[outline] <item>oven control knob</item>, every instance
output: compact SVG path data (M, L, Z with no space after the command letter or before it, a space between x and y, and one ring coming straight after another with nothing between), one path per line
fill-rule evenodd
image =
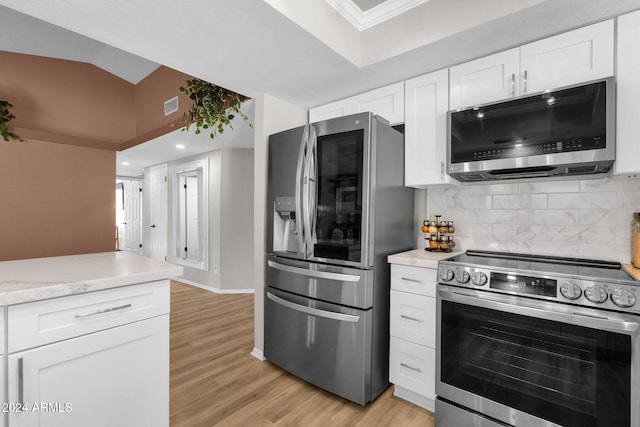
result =
M461 283L465 283L469 282L470 278L470 275L468 271L464 270L457 270L455 273L455 277L457 282Z
M488 279L486 274L482 272L474 272L471 277L471 280L474 285L479 286L483 286L487 283Z
M635 294L627 290L623 289L614 289L611 295L612 302L618 306L622 308L628 308L634 306L636 302L636 298Z
M453 280L454 276L454 273L452 269L448 267L444 267L440 269L440 279L444 281L449 281Z
M570 300L574 300L578 299L582 295L582 291L579 285L574 282L567 282L560 286L561 295Z
M584 291L585 297L591 302L599 304L604 303L607 299L608 295L605 289L597 285L587 287Z

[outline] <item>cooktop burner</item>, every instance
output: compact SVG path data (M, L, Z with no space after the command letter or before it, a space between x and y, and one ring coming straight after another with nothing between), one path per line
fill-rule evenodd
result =
M640 302L636 303L640 296L640 282L624 269L620 263L598 260L483 251L469 251L439 262L438 277L440 284L455 286L541 299L564 303L619 311L640 313Z
M510 269L535 271L547 274L559 273L590 278L621 280L636 280L624 269L620 263L616 262L575 258L558 257L524 254L483 251L467 251L467 252L448 259L450 261L489 267L496 267Z

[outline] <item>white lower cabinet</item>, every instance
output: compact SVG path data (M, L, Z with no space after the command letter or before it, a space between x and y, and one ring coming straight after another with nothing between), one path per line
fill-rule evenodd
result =
M435 396L435 376L436 306L435 292L437 279L435 269L391 264L390 327L390 363L389 374L390 382L394 384L394 394L434 412Z
M8 307L8 333L9 351L7 356L8 424L13 427L38 426L57 427L106 427L110 426L153 427L169 426L169 284L167 281L125 287ZM12 339L12 333L25 335L20 339Z

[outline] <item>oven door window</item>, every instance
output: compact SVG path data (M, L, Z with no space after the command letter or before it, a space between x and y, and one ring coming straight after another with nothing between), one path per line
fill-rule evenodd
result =
M546 420L568 427L609 426L630 426L631 336L456 303L442 300L441 339L441 381L450 385Z

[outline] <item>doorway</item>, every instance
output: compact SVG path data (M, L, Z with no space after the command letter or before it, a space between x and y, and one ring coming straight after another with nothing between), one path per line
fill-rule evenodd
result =
M142 181L135 179L116 179L116 250L123 250L137 254L142 254Z

